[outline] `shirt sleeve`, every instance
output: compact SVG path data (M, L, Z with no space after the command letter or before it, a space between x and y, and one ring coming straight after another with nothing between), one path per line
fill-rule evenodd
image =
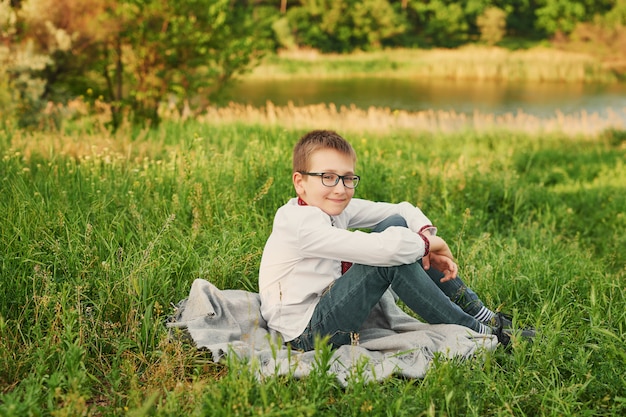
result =
M345 216L343 227L348 228L371 228L388 217L395 214L402 216L405 220L409 229L416 233L428 230L433 234L436 234L436 228L425 214L417 207L407 202L403 202L395 204L384 202L375 202L354 198L340 217Z
M300 212L307 214L301 218L300 225L296 228L298 235L299 249L303 257L321 258L346 261L375 266L391 266L414 263L424 255L425 247L423 239L416 232L404 227L390 227L379 233L367 233L360 231L351 231L338 227L333 227L327 215L317 208L307 207ZM356 223L364 227L378 223L377 221L372 224L368 222L364 223Z

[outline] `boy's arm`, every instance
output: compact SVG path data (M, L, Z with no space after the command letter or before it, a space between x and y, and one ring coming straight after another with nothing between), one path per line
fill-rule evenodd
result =
M436 227L432 226L432 222L424 214L419 208L407 202L396 203L376 202L355 198L354 197L345 211L345 215L348 219L348 223L344 226L347 228L371 228L386 218L394 214L401 215L406 221L408 226L412 231L417 232L424 231L425 226L432 234L436 234Z
M293 214L300 218L284 233L294 235L294 240L300 256L304 258L316 258L340 260L375 266L391 266L412 263L421 258L426 251L425 243L420 235L406 228L396 227L389 228L379 233L365 233L361 231L352 231L346 230L340 226L333 227L328 216L318 209L303 207Z

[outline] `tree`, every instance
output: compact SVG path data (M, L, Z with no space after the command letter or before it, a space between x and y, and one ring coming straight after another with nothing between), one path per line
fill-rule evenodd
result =
M16 116L20 125L30 124L32 117L42 109L43 105L39 98L44 93L46 85L45 80L41 77L41 73L51 62L49 55L39 51L33 39L23 38L18 31L20 23L18 14L9 0L0 0L0 118L7 120Z
M112 104L113 126L117 127L126 108L130 109L135 121L159 123L158 108L165 99L174 98L180 102L184 99L215 97L235 76L250 68L271 45L268 41L269 21L255 21L251 7L239 4L235 7L230 0L179 0L174 2L166 0L25 0L22 4L21 13L24 23L24 37L36 40L40 50L48 53L53 60L43 72L47 82L46 97L52 99L62 99L91 90Z
M49 57L49 62L40 74L47 82L42 96L43 100L64 101L84 93L89 88L94 88L95 81L90 73L99 58L97 48L117 26L103 19L107 9L116 7L112 0L24 0L19 11L22 29L21 37L34 41L39 52Z
M536 7L535 0L500 0L493 2L493 6L501 8L507 15L506 27L509 34L519 37L530 38L537 38L538 34L535 27L536 16L535 13Z
M414 27L429 44L439 46L453 47L465 42L468 38L469 24L462 6L456 2L450 2L443 0L433 0L428 2L424 2L416 0L410 0L408 6L414 17L411 22Z
M488 7L477 19L477 25L480 31L480 39L488 45L492 46L499 42L504 36L506 32L506 12L500 8L494 7Z
M545 5L536 11L537 19L536 26L540 29L544 30L548 35L553 35L558 32L566 33L570 33L574 28L578 22L582 21L585 15L585 6L580 2L573 2L569 0L547 0Z
M368 50L381 48L384 42L403 32L405 28L402 18L398 15L387 1L373 0L301 0L301 6L292 8L287 11L290 26L295 33L296 42L300 45L304 45L320 49L324 52L348 52L358 49Z
M387 1L371 0L366 0L354 3L350 10L353 24L353 38L357 40L363 49L380 49L384 41L404 32L405 28L404 22L401 22L400 16L396 15L393 9Z
M229 0L188 0L173 2L166 0L118 0L119 8L109 11L109 19L123 23L119 29L103 43L104 74L107 84L108 96L117 103L128 103L138 119L158 122L158 106L169 95L179 99L208 98L216 95L236 76L247 70L271 46L268 42L269 22L258 22L253 19L252 9L241 5L234 8Z
M559 33L570 34L579 22L591 21L596 15L605 13L613 7L614 0L543 0L538 3L536 11L537 20L536 27L542 30L549 36Z

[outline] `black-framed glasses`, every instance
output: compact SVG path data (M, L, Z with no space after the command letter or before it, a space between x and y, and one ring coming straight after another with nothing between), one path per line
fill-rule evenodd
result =
M360 180L360 176L356 175L339 175L335 173L325 173L307 172L299 171L300 174L305 175L312 176L316 176L320 177L323 185L329 187L333 187L337 185L341 178L343 185L347 188L353 189L356 188Z

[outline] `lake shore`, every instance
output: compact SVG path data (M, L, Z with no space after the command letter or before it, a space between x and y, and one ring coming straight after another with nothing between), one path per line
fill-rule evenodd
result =
M278 54L269 55L262 60L261 64L243 77L245 79L292 78L296 77L319 78L387 77L422 77L461 80L526 81L535 82L617 82L618 78L614 73L606 69L601 62L587 54L561 51L545 47L535 47L531 49L511 51L503 48L472 45L456 49L394 49L372 52L359 52L351 54L322 54L314 50L284 51Z

